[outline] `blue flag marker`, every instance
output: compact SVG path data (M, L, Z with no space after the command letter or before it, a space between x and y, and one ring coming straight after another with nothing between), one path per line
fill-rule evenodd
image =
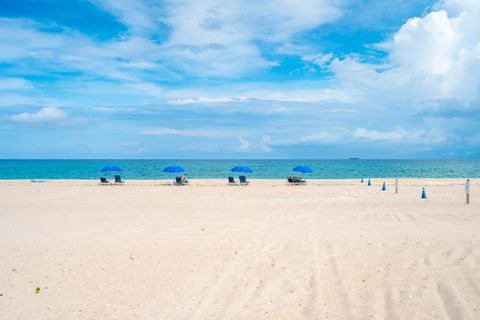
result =
M368 182L368 186L371 186L371 182L369 177Z
M426 199L427 198L425 188L422 188L422 192L421 199Z
M386 186L385 182L383 182L382 191L386 191Z

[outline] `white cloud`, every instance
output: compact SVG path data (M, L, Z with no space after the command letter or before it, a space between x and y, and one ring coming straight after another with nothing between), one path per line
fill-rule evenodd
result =
M246 152L251 151L252 147L252 145L249 141L244 138L240 136L238 137L239 141L239 145L237 151L240 152Z
M354 137L365 139L371 141L391 141L396 142L405 140L408 136L408 132L401 128L391 131L386 131L368 130L364 128L357 128L354 133Z
M164 98L165 96L165 89L154 83L144 82L133 82L128 84L126 84L130 87L135 89L139 92L145 94L149 96L156 97Z
M260 150L264 153L268 153L272 151L272 149L270 145L269 144L271 143L272 139L271 137L267 135L263 135L261 138L260 143Z
M335 56L331 53L326 53L328 54L323 54L309 55L303 56L302 59L303 61L310 62L322 68L326 67L330 64L334 57Z
M87 119L82 117L72 117L67 113L59 108L55 107L42 107L39 111L35 112L24 112L12 115L8 118L11 122L28 126L52 128L84 128L88 123Z
M200 137L210 137L208 138L217 137L222 137L229 136L232 134L227 132L222 131L208 130L183 130L168 128L156 128L154 129L146 130L142 132L142 134L149 135L172 136L177 136Z
M335 58L330 65L332 70L345 87L354 87L360 90L369 97L382 95L391 100L406 100L405 107L410 106L421 107L425 102L443 99L456 99L466 104L480 99L480 32L480 1L452 0L439 3L436 7L438 11L431 12L421 18L416 17L410 19L395 33L390 41L382 45L389 54L389 63L384 65L369 65L361 62L353 56L341 60Z
M469 135L473 126L478 126L478 117L474 117L480 108L480 32L480 2L465 0L447 0L438 3L433 11L424 16L410 19L381 46L388 54L386 62L382 64L371 64L363 62L361 57L351 56L329 60L320 55L319 64L328 68L334 75L334 80L340 91L356 93L355 105L366 117L367 121L382 121L382 128L389 126L396 129L388 130L365 129L361 127L354 131L354 136L364 142L386 141L390 142L429 145L457 141L458 137ZM315 61L315 55L305 60Z
M33 113L25 112L10 116L10 119L15 122L21 123L32 124L49 124L65 120L69 116L65 112L58 108L54 107L45 107L37 112L31 112Z
M89 0L93 3L110 12L117 17L118 20L129 27L131 32L138 33L143 33L147 31L155 31L158 26L156 25L160 19L161 10L158 9L158 7L150 5L148 1L132 0Z
M408 143L421 144L435 144L445 142L447 138L437 132L430 132L424 129L415 129L408 131L402 128L396 128L390 131L386 131L368 130L364 128L359 128L354 131L353 136L360 139L370 141L404 142Z
M267 90L243 91L243 95L233 96L214 96L215 92L209 97L179 98L167 101L168 104L175 105L206 104L221 104L254 101L287 102L310 103L328 103L332 102L351 103L355 102L357 98L355 93L344 90L326 89L321 89L301 90L289 88L273 90ZM183 94L177 91L170 94Z
M28 81L22 78L0 78L0 90L25 90L32 89L33 85Z
M167 27L170 31L151 54L173 66L190 74L213 76L230 77L245 73L255 68L269 68L277 63L263 58L258 46L257 41L279 44L291 38L296 34L334 20L342 14L338 4L344 1L332 0L301 0L293 2L289 0L271 0L259 2L204 0L165 1L160 4L146 0L90 0L95 4L110 12L128 27L130 35L136 37L145 37L162 33Z
M202 104L221 104L231 102L236 102L248 100L250 98L244 97L215 97L211 98L207 97L197 97L195 98L179 98L171 100L168 100L167 103L173 105L179 105Z
M284 139L278 139L270 143L270 146L299 146L322 145L330 145L334 144L336 145L348 143L352 143L352 138L348 131L343 128L333 127L326 130L316 130L310 127L308 131L313 132L308 134L296 134Z

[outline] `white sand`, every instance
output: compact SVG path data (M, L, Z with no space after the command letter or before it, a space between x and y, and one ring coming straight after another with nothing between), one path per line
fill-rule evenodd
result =
M98 186L96 181L50 181L43 184L25 181L0 181L0 319L358 319L480 319L480 180L472 180L472 204L464 205L463 180L409 179L400 181L400 193L395 196L391 178L386 192L380 192L381 179L375 179L372 188L355 181L312 181L305 187L286 186L284 181L253 181L249 187L227 187L223 181L193 181L189 187L159 187L157 181L129 181L123 186ZM422 185L427 187L428 200L420 200ZM41 287L40 294L35 294L35 287Z

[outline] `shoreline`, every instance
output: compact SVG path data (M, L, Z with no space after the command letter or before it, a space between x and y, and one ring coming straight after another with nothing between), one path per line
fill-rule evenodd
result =
M382 185L384 181L388 185L395 185L395 179L398 179L399 186L404 185L414 186L417 185L428 185L432 186L437 185L464 185L467 178L377 178L370 178L372 186ZM70 185L101 186L98 179L4 179L0 179L0 185L10 185L8 184L23 185L62 185L66 186ZM334 185L350 185L367 186L368 178L364 178L364 183L360 182L360 179L310 179L303 177L308 181L306 185L296 186L300 187ZM174 179L125 179L123 184L109 184L113 186L171 186L166 183L173 182ZM212 178L206 179L189 179L189 183L182 187L207 186L229 186L227 179ZM286 179L247 179L250 186L286 185L289 186ZM472 186L480 184L480 178L469 178ZM290 185L293 187L297 185Z

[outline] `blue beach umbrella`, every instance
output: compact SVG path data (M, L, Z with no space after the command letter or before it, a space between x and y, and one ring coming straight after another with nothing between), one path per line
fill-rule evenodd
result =
M111 166L106 166L101 169L101 172L109 173L122 171L123 170L120 167L116 166L109 165Z
M253 173L253 170L246 166L236 166L232 168L231 171L234 172L249 173Z
M163 172L170 173L177 173L184 172L184 169L180 166L168 166L163 169Z
M119 167L117 166L106 166L101 169L102 172L116 172L121 171L123 170Z
M306 173L313 173L313 169L307 166L295 166L293 169L293 171L297 172Z

